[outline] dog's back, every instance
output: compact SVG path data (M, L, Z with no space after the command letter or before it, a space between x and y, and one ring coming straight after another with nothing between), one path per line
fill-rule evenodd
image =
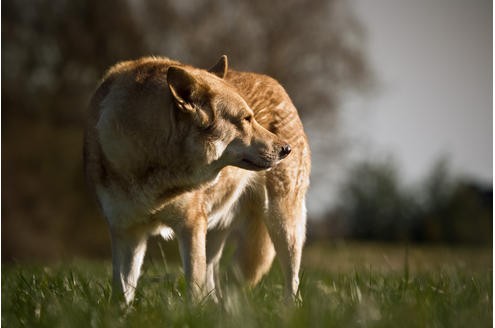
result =
M255 285L269 269L275 253L273 243L282 261L282 267L286 275L286 285L289 289L288 294L295 294L298 283L297 278L300 258L305 237L305 228L306 216L305 197L309 183L311 164L310 150L304 130L296 109L283 87L274 79L266 75L230 70L226 77L227 81L234 85L255 113L256 120L265 128L288 142L292 148L291 155L270 170L261 173L263 188L251 188L241 200L240 215L242 216L238 252L239 263L245 279L249 285Z

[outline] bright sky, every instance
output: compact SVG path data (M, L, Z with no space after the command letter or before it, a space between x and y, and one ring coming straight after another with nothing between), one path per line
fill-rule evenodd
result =
M344 104L342 130L353 142L353 157L361 158L380 157L390 154L399 165L406 181L413 182L423 177L441 156L447 156L455 173L471 177L484 182L491 182L493 178L492 112L492 2L487 0L354 0L355 13L368 31L368 55L379 82L376 92L369 96L357 98L352 97ZM309 207L318 210L318 202L315 197ZM318 185L313 194L318 193Z

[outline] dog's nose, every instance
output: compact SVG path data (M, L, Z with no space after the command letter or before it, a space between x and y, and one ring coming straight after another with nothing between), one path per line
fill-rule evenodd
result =
M284 158L291 152L291 148L289 144L285 144L287 145L282 146L279 154L280 159Z

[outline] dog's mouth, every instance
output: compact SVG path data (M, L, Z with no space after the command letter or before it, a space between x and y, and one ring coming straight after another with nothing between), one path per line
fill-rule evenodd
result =
M245 158L241 160L241 163L240 167L246 169L256 171L269 169L273 167L276 163L266 161L266 162L259 163L261 162L255 162Z

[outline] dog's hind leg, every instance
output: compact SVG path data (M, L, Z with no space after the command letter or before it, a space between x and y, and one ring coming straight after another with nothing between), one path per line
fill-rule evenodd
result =
M113 282L112 301L119 301L123 296L127 305L133 300L143 261L146 249L147 235L135 232L111 230L112 252L113 276Z
M262 195L258 195L250 194L244 195L243 203L239 214L241 218L239 232L239 239L237 253L237 257L243 278L248 285L252 286L256 285L269 270L273 261L275 255L275 251L264 221L265 221L266 211L264 189Z
M293 197L295 194L287 193L274 193L268 190L269 204L268 214L266 222L272 240L285 277L285 296L289 299L294 299L298 297L299 279L299 272L303 246L305 240L306 226L306 210L304 197Z
M218 302L222 295L219 273L219 265L223 250L226 239L230 230L228 229L215 229L207 232L206 243L206 256L207 260L206 281L206 290L212 297L215 302Z

